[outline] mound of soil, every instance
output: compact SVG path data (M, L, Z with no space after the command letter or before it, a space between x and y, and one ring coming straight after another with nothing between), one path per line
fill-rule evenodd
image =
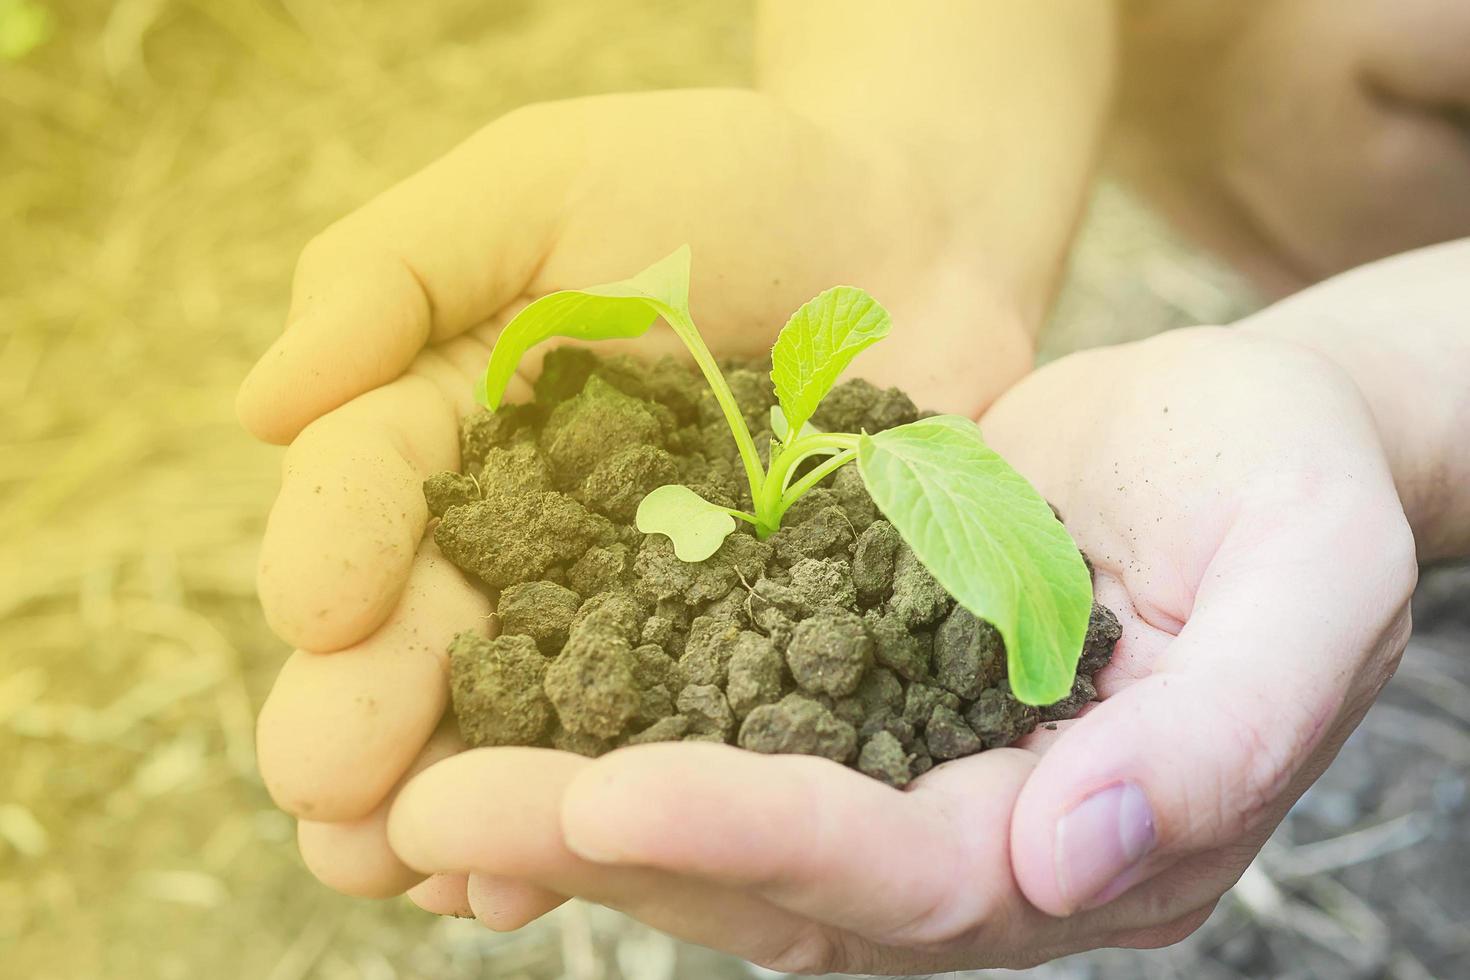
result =
M707 562L684 564L663 535L644 535L631 525L640 498L660 485L678 481L726 507L752 507L733 437L701 376L669 358L652 364L624 357L601 359L582 348L560 348L548 356L532 402L471 416L462 428L463 473L437 473L424 484L436 541L449 560L499 593L499 636L460 633L450 648L453 708L469 745L544 745L594 756L621 745L674 740L728 741L754 751L821 755L899 787L939 762L1010 744L1042 723L1071 717L1095 695L1090 678L1109 658L1120 631L1114 614L1096 603L1072 695L1040 711L1011 697L1003 642L996 630L961 607L941 588L871 501L854 466L845 467L791 508L780 532L761 542L744 523ZM875 432L921 416L904 393L852 380L833 390L814 421L821 429ZM762 365L735 364L725 372L759 446L768 447L772 386Z

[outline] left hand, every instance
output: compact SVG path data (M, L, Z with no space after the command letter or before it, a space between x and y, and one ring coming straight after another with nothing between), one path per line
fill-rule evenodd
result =
M1391 673L1407 639L1416 566L1413 543L1362 396L1340 371L1302 348L1225 330L1200 329L1071 357L1039 371L1004 396L983 420L987 438L1060 507L1075 538L1096 564L1098 598L1117 612L1124 629L1113 663L1098 675L1100 704L1023 744L942 765L899 792L848 769L808 756L762 756L715 744L664 744L620 750L595 761L537 749L482 749L434 765L408 783L390 813L389 834L396 853L423 873L469 873L469 904L489 926L511 929L572 894L619 908L671 933L786 971L923 972L982 966L1024 966L1090 947L1167 945L1199 927L1293 802L1324 769Z

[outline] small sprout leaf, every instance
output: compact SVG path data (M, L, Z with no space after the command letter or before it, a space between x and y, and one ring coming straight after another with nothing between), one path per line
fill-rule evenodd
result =
M938 416L859 438L858 466L872 499L940 584L968 610L995 625L1005 641L1010 684L1017 699L1033 705L1051 704L1069 694L1090 616L1092 593L1090 576L1077 547L1042 496L983 441L975 423L959 416Z
M891 324L888 312L864 290L848 286L839 286L824 291L795 312L780 333L772 351L773 367L771 375L780 404L791 427L800 432L819 404L858 353L888 334Z
M636 515L636 527L645 534L662 533L673 542L676 557L685 562L700 562L713 555L736 526L735 519L727 509L707 501L683 485L664 485L652 491L640 502Z
M660 316L670 320L688 321L690 251L687 245L627 280L548 294L529 304L506 325L497 340L476 394L480 403L493 410L497 408L523 354L532 347L554 337L593 340L636 337L646 332Z

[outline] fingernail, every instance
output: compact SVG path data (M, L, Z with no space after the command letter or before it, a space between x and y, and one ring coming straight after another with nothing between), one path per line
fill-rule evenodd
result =
M1132 782L1122 782L1095 792L1062 817L1057 828L1054 853L1058 888L1066 907L1075 910L1100 894L1151 851L1157 842L1153 812L1142 789Z

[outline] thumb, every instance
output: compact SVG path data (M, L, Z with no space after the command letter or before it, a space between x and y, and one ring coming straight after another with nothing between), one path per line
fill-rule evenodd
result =
M1378 504L1315 501L1309 506L1274 507L1258 518L1238 517L1204 572L1187 622L1154 664L1150 675L1102 702L1063 734L1042 759L1018 798L1012 825L1012 857L1019 882L1029 901L1050 914L1064 915L1103 904L1187 856L1234 844L1257 846L1292 801L1327 764L1389 674L1407 638L1407 605L1415 577L1412 543L1400 512ZM1227 882L1199 880L1200 896L1171 894L1170 900L1198 905L1214 900Z
M308 423L350 399L399 377L426 343L445 339L491 318L526 290L550 247L564 191L576 166L576 152L540 147L548 130L546 108L531 108L501 118L434 163L322 232L305 247L296 267L286 329L245 378L237 398L237 412L244 427L261 440L286 444Z

